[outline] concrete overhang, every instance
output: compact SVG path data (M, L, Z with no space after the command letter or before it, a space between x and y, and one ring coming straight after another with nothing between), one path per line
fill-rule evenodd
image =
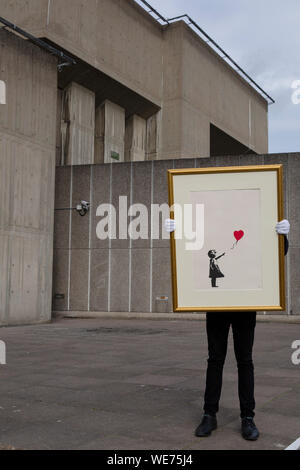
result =
M126 119L135 113L145 119L147 119L159 111L162 108L156 103L147 99L115 79L77 57L75 57L76 65L63 67L61 72L58 73L58 87L62 89L66 88L71 82L75 82L94 92L96 96L96 107L100 105L106 99L115 103L124 108L126 113ZM46 42L55 47L59 47L46 38L41 38Z

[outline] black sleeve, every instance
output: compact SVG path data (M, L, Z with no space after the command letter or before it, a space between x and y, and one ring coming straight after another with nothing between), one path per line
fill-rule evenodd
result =
M285 256L287 255L289 248L289 243L288 239L286 235L284 235L284 244Z

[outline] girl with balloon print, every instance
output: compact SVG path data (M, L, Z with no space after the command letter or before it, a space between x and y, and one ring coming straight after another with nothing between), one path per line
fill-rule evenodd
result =
M208 251L208 256L210 260L210 265L209 278L211 278L211 284L212 288L216 288L220 287L216 285L216 280L219 278L223 278L225 277L223 273L222 273L218 264L217 261L227 254L225 252L221 255L217 257L217 253L215 249ZM244 231L240 230L241 231L235 231L234 234L236 241L232 247L231 250L232 250L236 247L238 242L244 237Z

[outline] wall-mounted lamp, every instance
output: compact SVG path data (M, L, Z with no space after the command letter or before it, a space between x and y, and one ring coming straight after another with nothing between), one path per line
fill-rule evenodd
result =
M84 216L89 212L90 208L90 203L86 201L82 201L74 208L59 208L54 210L57 211L65 211L76 210L79 215L83 217Z

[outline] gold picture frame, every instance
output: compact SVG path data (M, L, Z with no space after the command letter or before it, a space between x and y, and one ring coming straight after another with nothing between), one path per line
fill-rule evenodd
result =
M247 166L233 167L215 167L191 169L168 170L168 181L170 218L174 220L176 210L174 206L183 207L188 192L196 194L204 194L201 190L205 181L207 194L210 182L214 182L211 191L211 198L218 185L225 191L230 191L230 181L235 182L232 191L240 191L246 189L258 189L261 202L261 212L256 219L263 223L259 230L255 230L262 236L261 250L261 273L262 278L261 285L250 289L222 289L215 290L208 288L203 289L192 287L191 260L196 257L187 253L182 247L184 242L176 240L176 231L171 233L170 240L172 279L173 312L186 312L235 311L239 312L252 311L282 311L286 310L285 289L284 237L276 235L275 228L276 223L284 218L283 193L283 165L272 165ZM250 181L244 186L236 181ZM274 234L279 238L275 242ZM238 299L249 299L244 302ZM225 186L221 181L225 179ZM274 233L270 232L273 226ZM221 197L221 192L216 196Z

